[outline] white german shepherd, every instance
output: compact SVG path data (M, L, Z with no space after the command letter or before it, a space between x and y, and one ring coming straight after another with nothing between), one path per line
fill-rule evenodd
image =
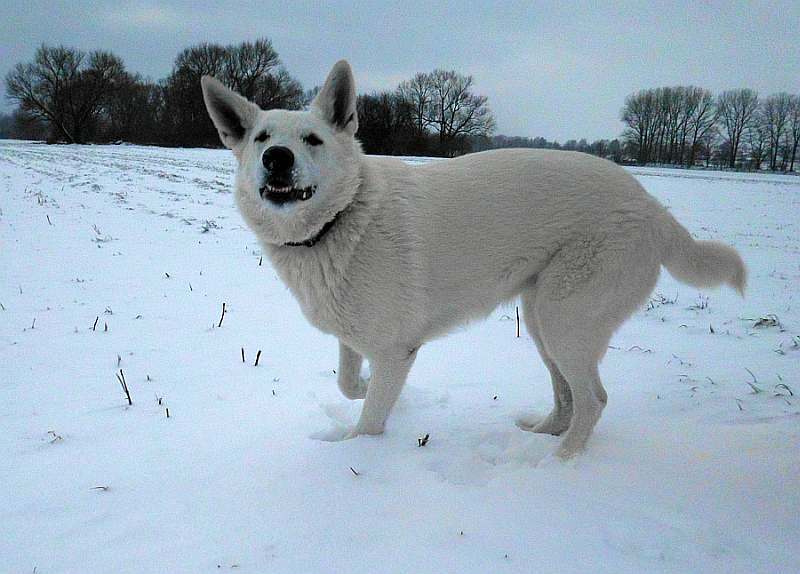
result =
M358 127L354 79L347 61L336 63L309 111L263 110L208 76L201 82L207 108L223 142L237 157L236 197L239 209L311 324L340 339L339 388L348 399L365 399L360 419L348 436L381 434L421 345L465 322L486 316L501 303L520 297L526 326L551 374L555 405L547 418L523 417L516 423L525 430L564 436L556 454L567 459L583 449L608 399L597 372L613 332L649 297L663 264L675 278L700 288L726 283L743 294L747 274L737 251L717 242L697 241L628 173L613 163L580 153L542 150L496 150L412 167L397 159L364 156L355 135ZM372 375L367 383L359 375L363 356L369 360Z

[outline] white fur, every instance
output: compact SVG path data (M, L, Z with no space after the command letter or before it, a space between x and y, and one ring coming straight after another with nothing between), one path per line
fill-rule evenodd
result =
M351 435L381 433L420 346L458 325L487 315L499 304L520 296L526 325L551 374L555 403L552 413L541 422L523 418L517 424L528 431L565 435L557 453L564 459L582 450L607 400L596 368L614 331L651 294L662 264L680 280L703 287L726 283L743 293L746 274L741 258L733 248L713 242L697 241L623 169L608 161L578 153L543 150L496 150L413 167L395 159L363 156L356 140L355 89L349 64L337 62L309 112L254 111L215 80L204 77L203 88L209 110L225 144L232 148L239 162L236 195L241 213L262 243L276 270L297 298L309 322L340 340L339 388L348 399L365 398L362 415ZM312 200L277 207L261 199L258 190L264 176L260 156L268 145L283 145L294 151L300 184L319 186ZM283 245L312 237L338 213L342 212L332 229L313 247ZM244 137L230 138L230 113L221 114L220 105L240 116ZM362 357L369 359L372 374L369 383L358 378ZM301 138L313 131L325 143L311 148ZM252 141L262 129L271 135L266 144Z

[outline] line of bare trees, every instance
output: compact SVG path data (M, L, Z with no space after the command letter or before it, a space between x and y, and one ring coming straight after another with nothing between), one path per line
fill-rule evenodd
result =
M759 170L765 166L774 171L793 171L800 142L800 95L778 93L761 100L755 91L748 89L727 90L716 96L706 89L693 86L678 86L642 90L627 97L620 116L626 127L623 137L627 156L641 164L653 163L692 166L702 163L722 167Z
M473 151L480 151L489 149L508 148L529 148L574 151L591 154L619 163L627 163L628 159L623 142L617 138L611 140L605 139L600 139L589 142L584 138L578 140L572 139L566 140L563 144L557 141L550 141L542 137L534 137L534 138L515 136L496 135L487 138L483 137L474 137L471 143Z
M450 156L497 147L534 147L582 151L617 161L692 166L699 164L748 169L794 170L800 143L800 96L780 92L762 99L750 89L729 90L717 95L701 87L681 86L642 90L627 97L620 116L626 127L621 140L570 140L562 144L539 138L523 138L494 135L495 122L486 97L475 93L473 77L450 70L436 69L429 73L419 73L391 90L358 96L359 137L367 153L394 155L427 155ZM170 75L156 83L128 71L120 58L107 51L86 52L62 46L40 46L31 62L17 64L6 76L6 96L18 105L12 117L0 117L0 135L72 143L121 141L186 146L219 146L218 136L206 112L199 86L203 74L213 75L265 109L277 108L300 109L306 106L318 88L306 92L281 63L280 58L268 38L234 45L204 43L184 49L176 58Z
M279 56L268 39L227 46L205 43L186 48L176 57L171 74L156 83L127 71L121 59L108 52L98 51L89 53L62 46L40 46L32 62L17 64L6 77L6 95L19 106L11 118L0 118L0 132L22 137L74 143L119 141L187 146L219 146L218 137L205 109L200 88L200 77L211 74L263 108L300 109L308 104L315 91L306 92L281 64ZM359 96L358 104L360 130L358 135L368 153L445 155L450 156L470 151L472 138L490 136L495 125L485 97L473 93L473 78L453 71L436 70L427 74L418 74L392 91Z
M200 88L200 78L205 74L213 74L266 109L277 107L298 109L307 102L301 86L284 68L268 39L226 46L204 43L186 49L177 56L171 73L163 80L154 82L127 71L121 59L109 52L97 51L88 53L63 46L40 46L32 62L17 64L6 77L6 96L18 105L12 122L17 133L23 137L38 136L48 140L75 143L124 140L129 142L195 146L217 145L218 137L205 109Z

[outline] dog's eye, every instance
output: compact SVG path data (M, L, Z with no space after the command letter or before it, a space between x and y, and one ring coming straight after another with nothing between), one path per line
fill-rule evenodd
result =
M253 139L258 142L263 142L267 140L270 136L264 131L260 133Z
M303 140L305 143L311 146L317 146L323 144L323 142L316 134L312 133L304 137Z

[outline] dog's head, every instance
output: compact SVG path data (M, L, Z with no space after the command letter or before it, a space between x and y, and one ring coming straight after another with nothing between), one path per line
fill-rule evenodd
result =
M236 188L237 203L245 219L263 241L274 244L305 241L319 232L324 225L350 204L360 182L360 147L354 136L358 127L355 86L351 68L343 59L335 64L308 111L262 110L212 77L206 75L202 80L203 95L209 113L224 145L232 150L238 161Z

